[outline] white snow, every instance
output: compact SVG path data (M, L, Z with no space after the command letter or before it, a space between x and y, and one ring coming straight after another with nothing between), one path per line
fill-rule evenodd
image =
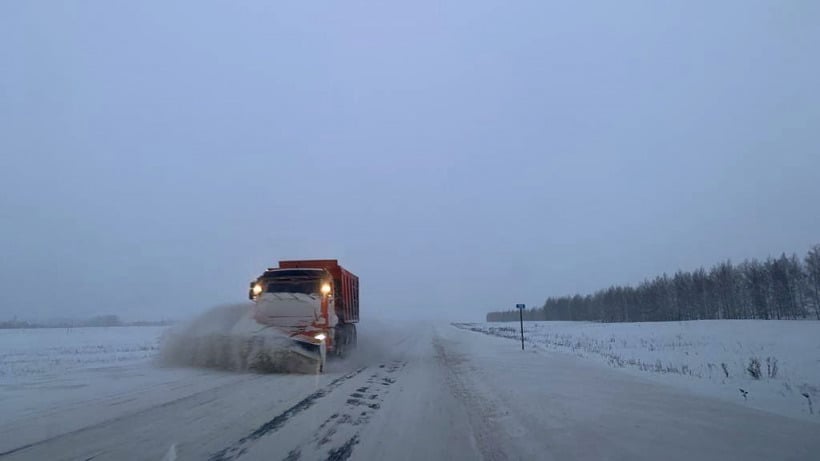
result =
M3 417L0 421L0 452L15 447L98 423L130 412L134 412L193 393L243 379L234 375L191 369L165 369L154 367L154 359L159 349L160 340L167 327L96 327L92 328L0 330L0 407Z
M525 342L528 348L568 353L705 395L715 396L757 408L816 421L820 419L820 321L715 320L709 321L623 323L562 322L524 322ZM476 323L457 326L520 341L519 323ZM753 359L759 360L761 375L759 379L753 378L747 369ZM814 414L810 415L807 398L802 393L809 394L814 404ZM745 399L740 389L748 392Z
M35 382L46 376L56 376L83 369L96 368L115 365L120 366L137 363L150 359L158 349L160 336L166 327L85 327L87 328L31 329L16 329L0 330L0 385L22 382Z
M327 373L318 376L246 374L157 367L152 358L163 328L85 328L74 338L63 330L34 330L3 332L0 338L2 376L0 382L0 458L14 460L224 459L229 460L282 459L448 459L452 460L503 459L724 460L815 459L820 446L816 423L746 407L737 397L732 403L693 394L690 387L661 385L646 377L682 377L673 373L651 373L635 368L612 368L601 354L566 345L568 351L591 359L581 360L573 354L553 353L547 341L522 353L514 340L462 330L443 323L371 323L362 324L358 354L350 360L331 362ZM614 349L623 354L630 350L655 352L670 336L657 327L649 335L642 324L634 334L625 335L626 346ZM717 345L696 331L680 333L679 344L664 347L701 354ZM789 326L790 337L772 335L773 351L803 350ZM578 330L607 326L564 323L562 334L582 342ZM801 380L791 360L780 359L786 377ZM545 326L527 325L534 338L556 333ZM694 382L712 383L711 378L684 375ZM742 352L756 346L751 342L742 344ZM486 326L512 328L512 323ZM54 361L51 355L74 358ZM758 391L750 387L750 402Z

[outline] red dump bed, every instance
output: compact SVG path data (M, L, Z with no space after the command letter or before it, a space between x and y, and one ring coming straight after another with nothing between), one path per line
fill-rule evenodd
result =
M338 260L332 259L327 260L301 260L279 261L279 268L284 269L311 268L318 268L325 269L330 272L334 280L334 302L337 315L341 323L355 323L359 321L359 284L358 277L338 264Z

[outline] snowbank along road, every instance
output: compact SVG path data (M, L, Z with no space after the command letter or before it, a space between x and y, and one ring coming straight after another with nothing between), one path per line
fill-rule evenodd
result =
M593 361L704 396L715 397L786 416L820 422L820 412L814 411L811 404L820 400L820 321L734 320L707 320L703 321L622 323L574 322L524 322L526 348L571 354L587 361ZM519 326L506 323L460 323L454 325L473 331L512 339L518 341L520 337Z
M123 460L343 460L390 459L503 460L507 459L722 460L820 459L820 424L778 415L695 394L567 355L542 351L522 351L515 341L463 330L444 324L405 325L400 328L363 325L358 356L330 364L328 373L320 376L292 376L224 373L198 370L156 368L149 359L63 373L36 381L37 391L26 390L20 378L3 376L3 418L0 422L0 460ZM378 341L366 332L379 331Z

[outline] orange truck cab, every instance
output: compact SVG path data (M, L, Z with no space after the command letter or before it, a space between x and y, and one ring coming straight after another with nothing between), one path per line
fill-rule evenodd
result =
M278 328L290 336L305 342L323 343L331 355L342 356L357 344L356 324L359 320L359 285L358 277L344 268L334 259L322 260L296 260L280 261L278 267L268 269L255 280L250 283L249 298L255 302L254 319L261 324Z

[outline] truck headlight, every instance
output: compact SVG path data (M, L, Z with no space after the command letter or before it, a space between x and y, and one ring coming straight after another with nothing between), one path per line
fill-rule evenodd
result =
M255 296L257 296L262 293L263 289L261 285L257 283L257 284L254 285L252 291Z
M315 335L314 338L320 341L324 341L326 339L326 335L323 333L319 333Z
M323 283L321 287L321 293L325 295L329 294L331 291L331 285L328 283Z

